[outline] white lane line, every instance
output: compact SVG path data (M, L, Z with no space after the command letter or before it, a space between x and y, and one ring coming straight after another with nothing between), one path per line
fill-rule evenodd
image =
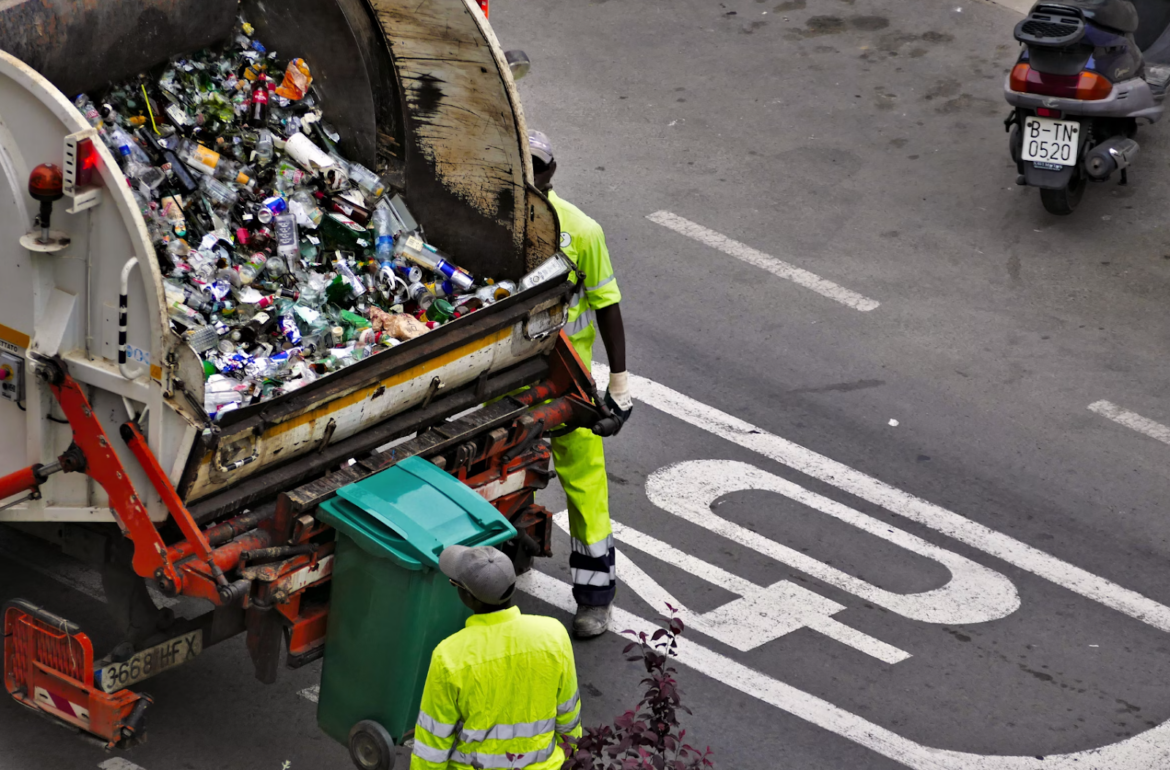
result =
M814 695L794 687L693 642L684 635L679 641L678 662L708 676L725 685L843 737L916 770L1121 770L1163 770L1170 765L1170 721L1141 734L1104 747L1066 754L1039 756L1003 756L981 755L933 748L914 742ZM533 569L518 579L518 588L530 595L571 614L576 608L570 585ZM610 627L611 632L618 634L627 629L650 634L660 626L615 606Z
M99 764L97 767L103 770L144 770L143 768L121 757L114 757Z
M802 286L859 311L866 312L876 309L880 303L802 269L757 250L749 246L667 211L658 211L645 217L651 221L773 274Z
M314 685L298 692L298 695L307 700L313 703L317 703L319 699L319 685Z
M1076 593L1166 632L1170 632L1170 608L1133 591L1008 536L892 486L886 483L645 378L630 374L629 385L633 397L681 420L817 479L980 550ZM603 393L609 370L604 365L594 362L593 375Z
M1133 412L1122 408L1108 401L1102 400L1089 405L1088 409L1126 427L1166 444L1170 445L1170 427L1160 424Z

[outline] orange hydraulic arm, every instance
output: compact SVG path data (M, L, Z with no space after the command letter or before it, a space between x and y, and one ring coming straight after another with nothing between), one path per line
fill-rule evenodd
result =
M80 386L68 374L63 363L55 359L41 359L37 366L38 376L46 380L73 429L73 445L57 461L48 465L37 464L0 478L0 499L28 491L33 493L53 473L60 471L84 472L101 485L107 493L116 520L123 534L134 543L133 568L139 576L156 579L162 592L172 595L183 594L207 599L218 605L227 605L239 601L246 594L249 583L245 580L229 583L224 573L235 568L243 551L264 548L272 544L270 535L265 530L255 530L219 548L213 548L188 511L152 452L137 425L131 421L121 426L121 436L140 463L186 540L174 546L167 546L152 521L130 478Z

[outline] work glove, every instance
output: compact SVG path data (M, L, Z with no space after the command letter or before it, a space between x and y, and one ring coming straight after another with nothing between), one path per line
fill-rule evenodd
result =
M601 420L593 429L595 434L605 437L617 435L632 414L633 403L628 384L628 372L611 372L609 385L604 402L613 415L609 418Z

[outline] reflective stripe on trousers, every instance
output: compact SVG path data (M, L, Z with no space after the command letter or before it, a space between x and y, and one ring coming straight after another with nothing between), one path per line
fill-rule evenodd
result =
M573 592L578 604L591 605L605 605L611 603L615 594L616 586L615 552L612 534L602 541L592 544L586 544L575 538L571 538L572 548L569 564L574 587Z

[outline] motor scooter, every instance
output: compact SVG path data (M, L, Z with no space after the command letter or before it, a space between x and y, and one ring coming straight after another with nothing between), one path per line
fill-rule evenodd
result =
M1043 208L1056 215L1070 215L1083 197L1088 181L1105 181L1117 173L1123 185L1140 147L1134 137L1140 124L1154 123L1162 116L1167 89L1170 84L1170 0L1120 0L1041 0L1015 28L1014 36L1024 47L1004 86L1006 100L1014 109L1005 121L1011 155L1018 168L1017 184L1039 188Z

